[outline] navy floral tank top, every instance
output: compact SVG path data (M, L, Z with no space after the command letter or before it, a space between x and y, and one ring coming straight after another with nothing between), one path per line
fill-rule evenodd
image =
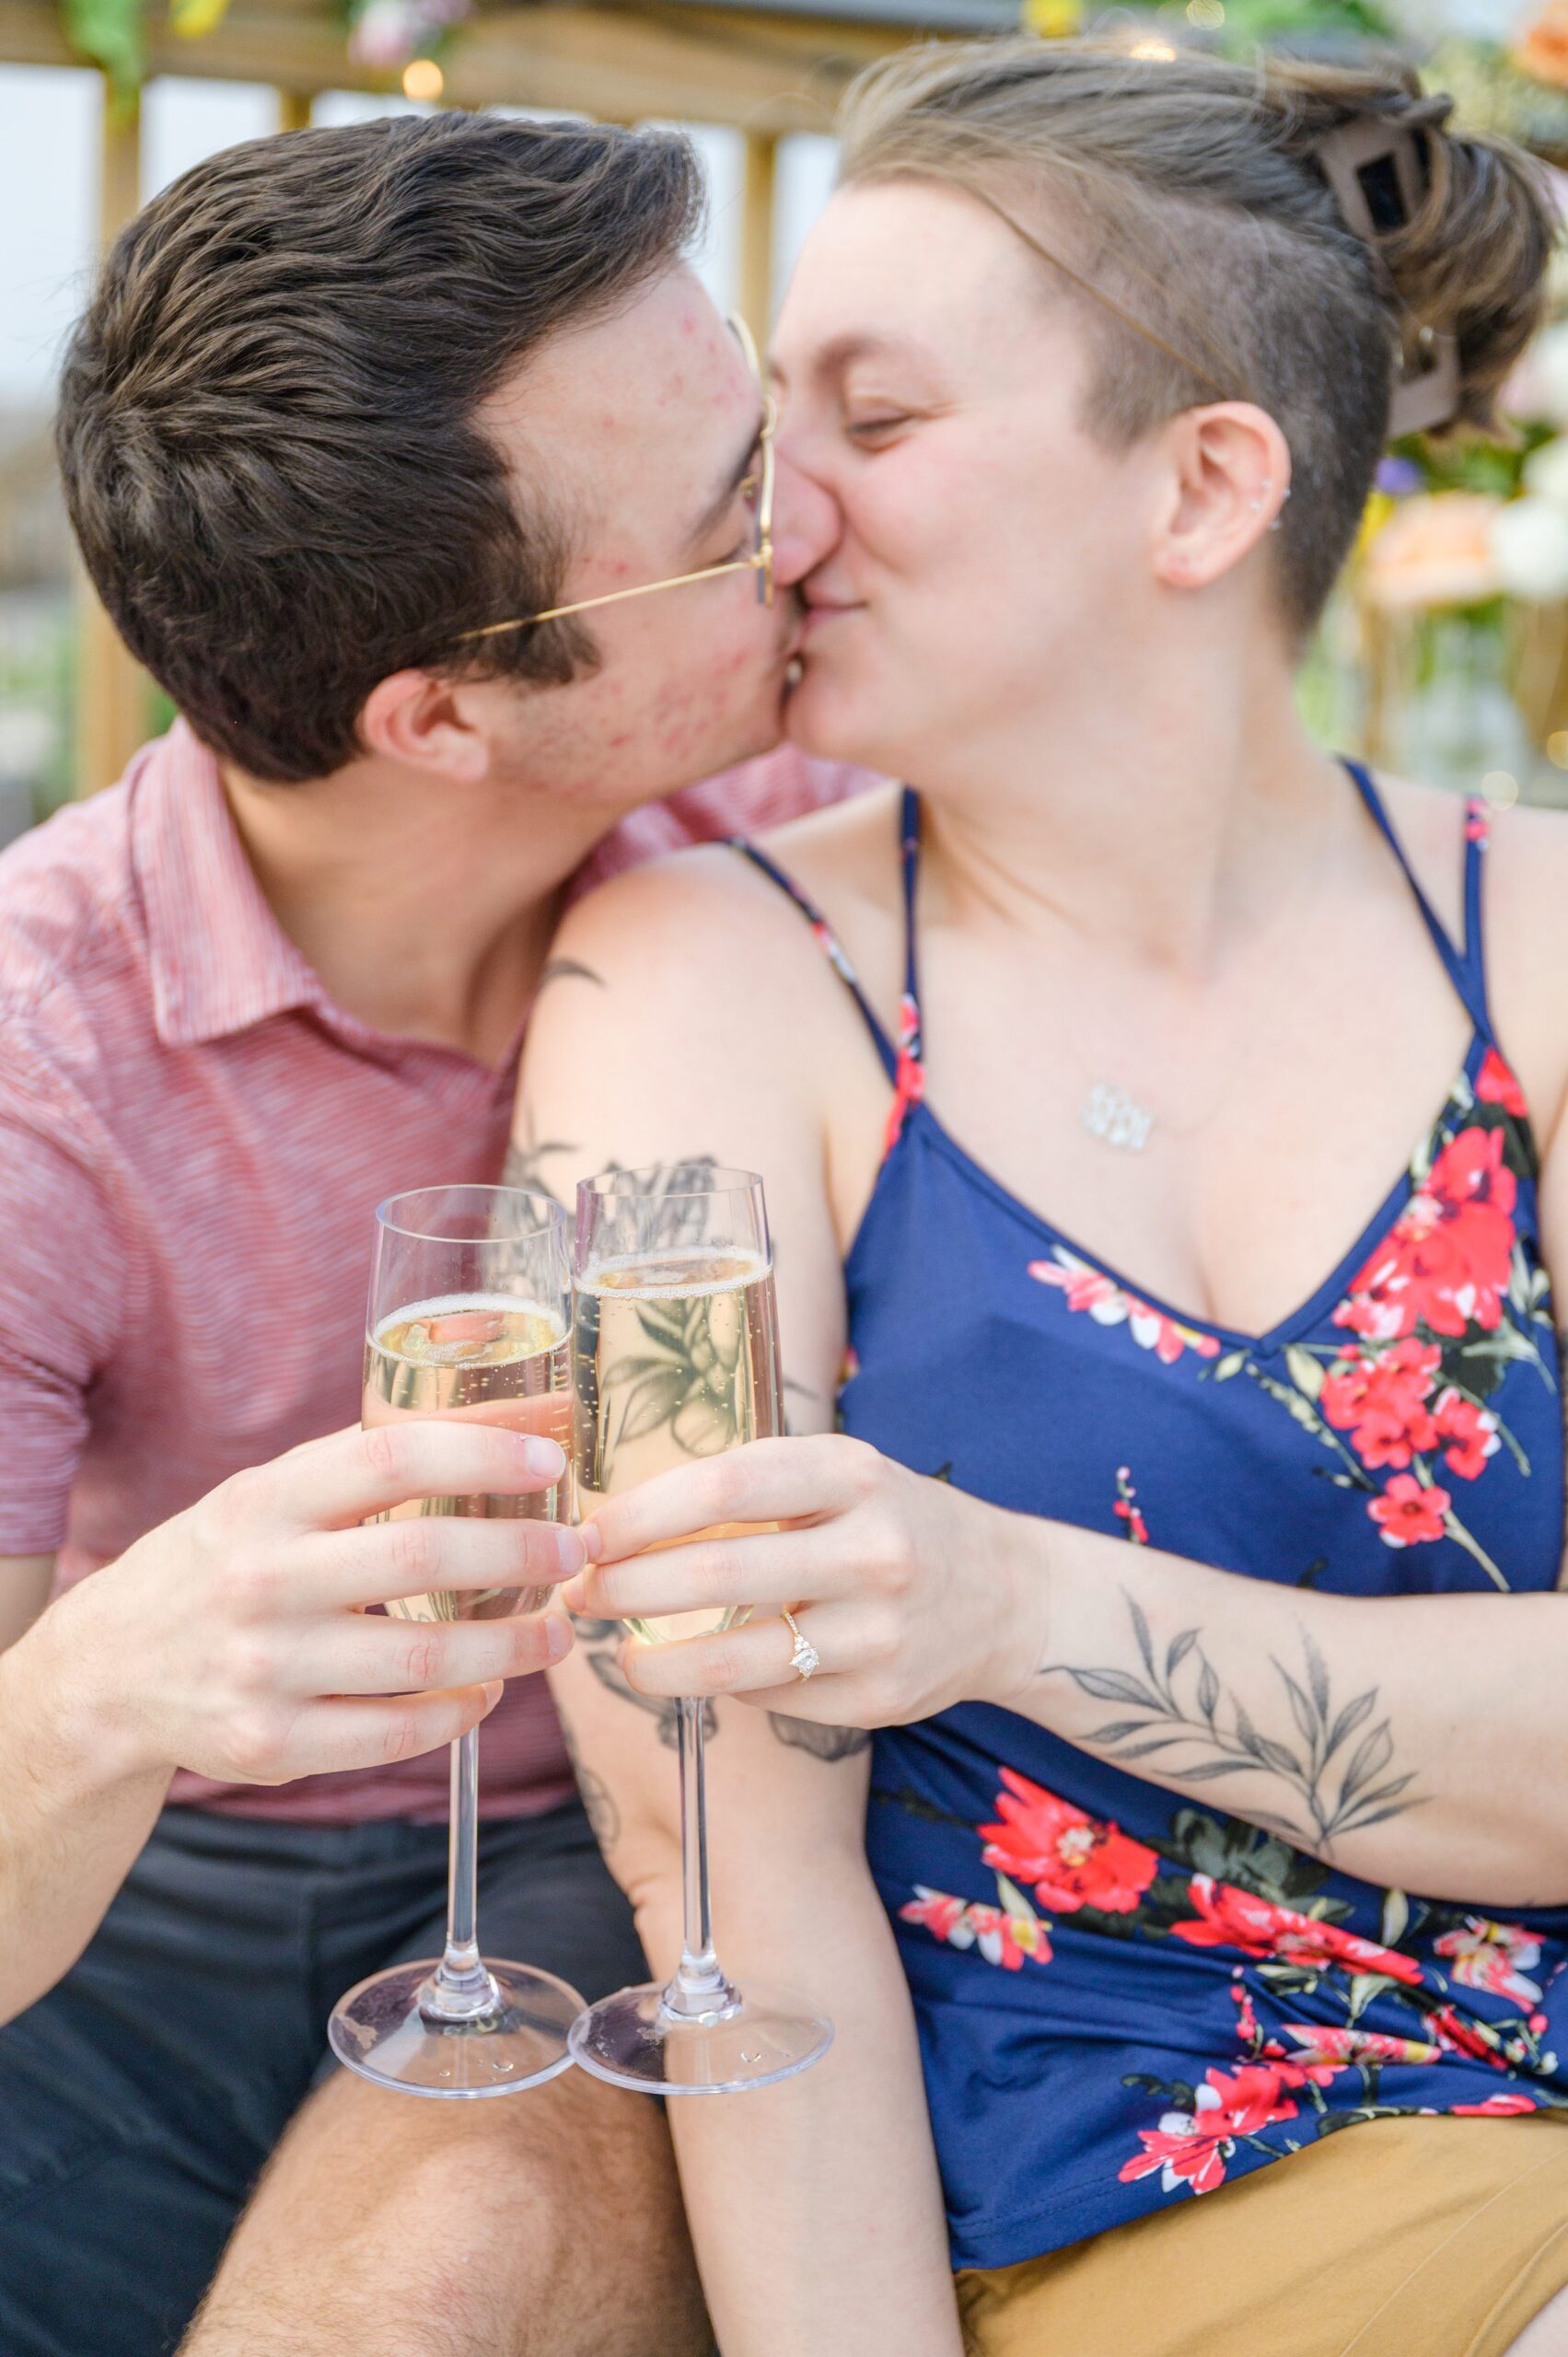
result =
M1369 776L1351 773L1402 867L1474 1032L1461 1071L1384 1203L1309 1301L1262 1336L1219 1327L1156 1301L1027 1207L966 1154L924 1099L914 923L920 805L902 802L909 963L897 1041L886 1038L837 942L795 885L754 848L738 846L799 904L862 1009L896 1090L883 1166L846 1266L851 1350L841 1400L842 1426L908 1466L1004 1506L1161 1546L1249 1578L1357 1596L1554 1588L1563 1544L1563 1446L1550 1288L1538 1247L1537 1159L1526 1108L1488 1016L1482 943L1483 805L1467 819L1464 946L1455 947L1413 879ZM912 1992L956 2266L1003 2267L1197 2197L1351 2123L1412 2112L1503 2114L1568 2104L1568 1908L1492 1912L1369 1886L1223 1810L1225 1760L1214 1763L1216 1806L1197 1806L995 1706L967 1704L876 1736L867 1849ZM1298 1740L1268 1747L1273 1768L1334 1794L1340 1829L1370 1823L1400 1792L1376 1699L1376 1663L1343 1689L1311 1655L1283 1684ZM1217 1747L1243 1762L1265 1739L1222 1700L1201 1648L1177 1643L1105 1679L1106 1739L1128 1750L1155 1718L1208 1719Z

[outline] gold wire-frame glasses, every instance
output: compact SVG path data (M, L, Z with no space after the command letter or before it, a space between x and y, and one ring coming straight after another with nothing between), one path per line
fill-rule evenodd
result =
M737 313L727 322L740 345L749 369L762 393L764 408L757 442L757 469L737 488L755 501L755 546L749 554L655 582L584 599L527 616L503 621L460 633L460 642L479 640L737 572L750 571L756 573L758 603L771 608L774 600L774 552L772 535L774 480L774 441L778 410L773 396L767 391L756 343L744 319Z

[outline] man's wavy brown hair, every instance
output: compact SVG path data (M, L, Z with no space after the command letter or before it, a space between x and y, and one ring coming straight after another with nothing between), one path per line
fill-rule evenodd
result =
M568 624L458 646L464 630L556 603L568 533L542 482L516 482L475 414L504 379L556 332L610 313L683 251L702 214L702 183L693 154L679 134L450 112L259 139L204 160L148 204L115 243L65 356L57 433L70 516L90 575L122 635L211 748L255 778L299 782L332 772L357 753L356 717L378 680L407 666L561 684L592 656L591 640Z

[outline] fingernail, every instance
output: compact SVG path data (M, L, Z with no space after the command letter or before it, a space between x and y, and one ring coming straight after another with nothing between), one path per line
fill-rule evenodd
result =
M484 1682L482 1689L485 1697L485 1708L486 1713L493 1710L500 1701L504 1689L504 1681L496 1680Z
M596 1523L590 1520L579 1526L578 1534L582 1541L587 1562L594 1562L599 1561L603 1550L602 1536Z
M525 1464L529 1471L551 1480L559 1479L565 1468L564 1453L556 1442L544 1436L529 1435L524 1439L523 1446Z
M586 1550L580 1534L576 1529L564 1526L557 1526L555 1534L559 1565L562 1572L569 1574L582 1572L587 1560Z
M560 1601L573 1613L582 1614L587 1611L584 1580L579 1577L567 1582L558 1592Z
M562 1615L551 1615L546 1622L548 1649L552 1660L561 1660L571 1648L574 1641L572 1630L568 1621Z

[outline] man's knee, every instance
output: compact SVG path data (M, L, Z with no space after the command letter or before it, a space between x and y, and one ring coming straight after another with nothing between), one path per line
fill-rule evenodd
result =
M360 2340L389 2357L703 2357L709 2346L665 2122L658 2107L573 2073L516 2099L447 2105L411 2103L342 2073L318 2092L291 2126L227 2251L183 2357L251 2357L263 2328L270 2357L308 2357Z

